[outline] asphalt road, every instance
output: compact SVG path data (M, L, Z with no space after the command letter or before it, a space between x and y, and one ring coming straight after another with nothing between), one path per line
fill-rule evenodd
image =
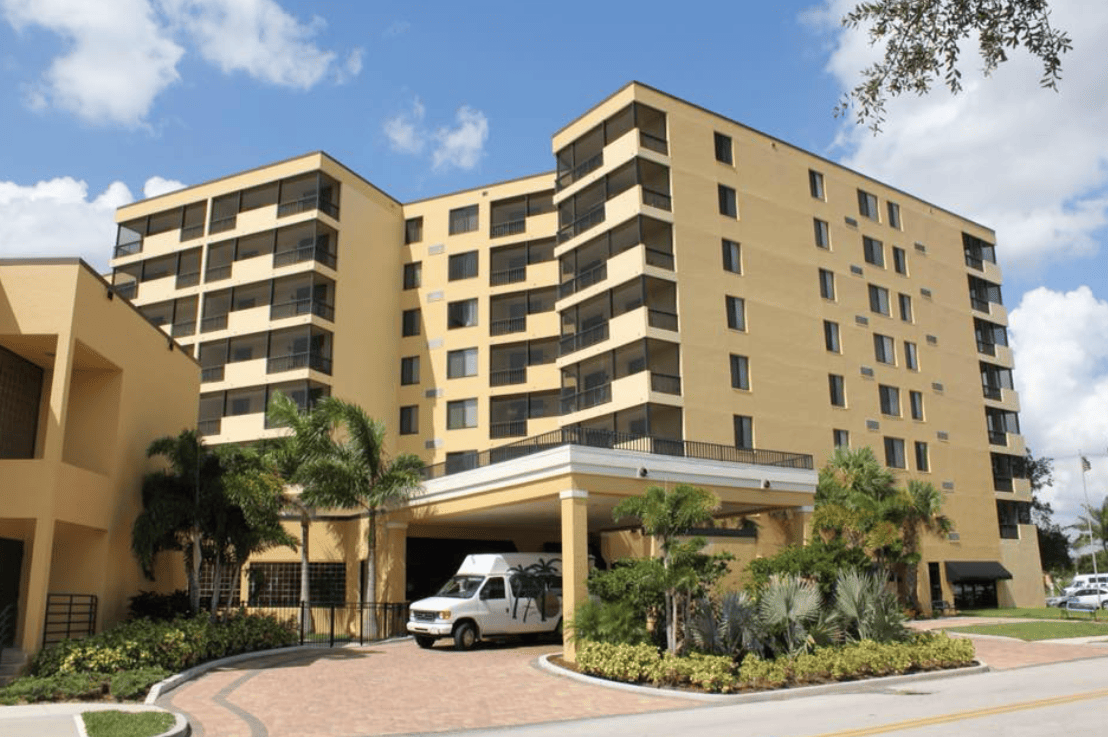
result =
M920 682L893 688L771 702L715 706L585 720L567 721L485 731L465 731L466 737L549 737L568 735L632 735L636 737L671 737L675 735L765 737L859 737L877 735L930 737L958 735L1020 737L1063 735L1108 735L1108 660L1094 659Z

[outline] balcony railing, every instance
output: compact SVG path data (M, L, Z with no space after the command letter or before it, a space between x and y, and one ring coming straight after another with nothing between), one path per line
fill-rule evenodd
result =
M171 332L171 336L176 337L189 336L195 334L196 330L196 321L190 321L188 322L176 323L172 325Z
M328 215L337 220L339 215L339 208L328 200L323 200L314 195L296 200L285 202L278 205L277 216L281 217L300 213L318 209Z
M237 221L237 215L232 215L230 216L211 220L208 231L209 235L234 229Z
M175 287L178 289L197 285L200 281L200 272L198 271L191 272L178 274L177 273Z
M661 251L647 247L646 250L646 264L665 269L670 271L674 271L674 257L671 252Z
M611 382L561 398L561 410L563 415L587 409L607 403L611 401Z
M517 437L525 437L527 433L527 420L515 420L517 421L494 422L490 423L490 438Z
M568 186L589 173L599 168L603 165L603 151L591 157L567 172L565 172L558 176L556 184L557 189L560 190Z
M975 255L968 251L965 251L965 261L966 265L977 270L984 271L983 263L983 259Z
M640 142L643 148L644 148L668 155L668 143L666 139L640 130Z
M1014 492L1014 485L1012 477L999 477L994 474L994 490L1004 492Z
M565 242L605 221L605 206L602 204L597 206L570 224L562 228L558 232L558 243Z
M273 267L278 267L313 260L334 269L337 263L336 254L314 244L285 251L275 252L273 258Z
M230 278L232 274L232 264L228 264L223 266L209 266L205 273L205 282L211 282L218 281Z
M495 238L524 233L526 230L526 219L521 219L492 224L490 230L490 238Z
M490 386L500 386L521 384L526 383L527 371L527 367L508 369L490 371Z
M609 335L609 324L606 322L562 339L560 342L559 351L560 356L568 355L576 351L601 342L608 339Z
M526 316L495 320L490 323L490 336L496 336L513 333L522 332L526 331Z
M497 286L525 281L526 277L526 266L509 268L490 272L490 286Z
M606 262L603 262L579 274L574 278L561 284L559 288L559 297L562 298L569 296L592 285L600 282L607 278L607 273Z
M142 251L143 242L140 240L135 242L120 244L114 247L114 257L117 258L136 254Z
M983 384L983 393L985 398L996 400L1002 400L1002 388L1000 387L987 384Z
M988 436L990 444L1001 446L1007 446L1007 433L1001 432L989 431Z
M439 478L451 474L515 459L566 445L573 445L713 461L811 470L814 466L811 455L783 451L752 449L741 449L724 445L576 427L567 427L527 439L424 468L421 474L425 480Z
M314 314L333 323L334 317L334 310L333 306L321 301L308 298L270 305L270 319L273 320L307 314Z
M280 356L268 357L267 362L267 373L274 373L309 368L327 374L331 374L332 368L332 359L323 355L309 352L301 352Z
M202 223L197 225L182 227L180 230L180 241L190 240L204 236L204 226Z
M669 211L672 209L672 201L670 195L643 187L642 192L642 200L644 205L650 206L659 209Z
M201 332L210 332L225 329L228 325L228 313L204 317L201 321Z
M996 343L978 340L977 345L978 352L991 356L996 356Z
M990 313L990 302L987 300L971 294L970 296L971 306L974 309L986 313Z
M217 419L199 420L197 429L198 433L203 436L219 435L221 431L221 418L215 418Z
M1011 524L999 523L999 535L1001 539L1019 539L1019 528L1018 524Z
M138 282L132 282L127 284L114 285L112 288L114 293L125 299L133 299L137 293L138 286Z
M681 380L679 376L670 375L651 372L651 390L655 392L676 395L681 395Z
M203 368L201 372L201 383L223 381L225 374L225 366L216 366L212 367Z
M670 331L678 331L678 318L677 314L666 311L654 309L648 309L648 326Z

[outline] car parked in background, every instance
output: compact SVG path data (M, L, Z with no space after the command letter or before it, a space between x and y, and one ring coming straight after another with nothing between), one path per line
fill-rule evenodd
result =
M1052 597L1046 601L1049 606L1064 607L1071 604L1089 605L1108 609L1108 587L1085 587L1076 590L1069 594L1058 597Z

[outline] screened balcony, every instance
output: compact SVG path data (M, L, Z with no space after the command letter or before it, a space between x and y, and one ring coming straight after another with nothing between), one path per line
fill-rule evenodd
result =
M551 238L490 249L490 286L497 286L525 281L527 277L527 267L532 264L547 262L553 260L555 240Z
M610 258L640 245L644 245L647 264L672 271L674 267L672 224L645 216L638 216L571 250L560 257L561 282L559 286L559 298L567 297L607 278L607 262Z
M553 190L494 201L490 208L490 238L497 238L526 233L526 219L531 216L554 212L553 197Z
M668 150L665 113L638 102L633 102L588 131L556 153L557 170L556 186L560 191L603 165L603 148L638 127L640 134L640 143L643 147L665 154Z
M611 385L615 380L649 371L651 391L675 395L681 395L679 344L653 339L641 339L562 368L562 413L567 414L591 407L611 400Z
M555 391L524 394L494 397L490 398L490 438L519 437L526 437L528 433L528 419L558 416L558 393Z
M562 337L560 347L560 355L564 356L608 339L609 333L608 324L610 320L643 307L647 309L647 324L651 327L671 331L678 331L678 317L676 311L676 286L673 282L648 276L642 276L615 287L602 294L561 311Z
M1001 290L1001 285L970 275L968 279L971 307L982 312L989 313L991 304L1003 305Z
M1002 400L1004 390L1013 390L1013 379L1011 369L979 361L984 397L993 400Z
M558 243L565 242L605 221L605 203L636 185L642 185L644 204L667 210L671 209L670 198L669 168L646 159L635 158L558 204L559 214Z
M201 201L132 220L119 225L117 231L117 239L113 254L116 259L142 252L145 238L178 229L180 242L195 239L203 236L207 209L207 201Z
M967 266L983 271L985 262L996 264L995 246L985 241L965 233L963 233L963 242L965 262Z
M495 296L490 299L490 336L496 336L527 331L527 315L554 311L556 291L554 287L546 288Z
M491 387L521 384L527 383L528 367L555 363L558 343L557 338L548 338L509 344L492 346L490 350L490 369L489 382Z

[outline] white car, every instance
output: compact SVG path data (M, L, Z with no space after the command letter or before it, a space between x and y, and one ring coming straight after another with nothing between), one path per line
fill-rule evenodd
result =
M1069 595L1061 598L1058 606L1064 607L1070 604L1077 604L1097 606L1108 610L1108 588L1082 588Z

